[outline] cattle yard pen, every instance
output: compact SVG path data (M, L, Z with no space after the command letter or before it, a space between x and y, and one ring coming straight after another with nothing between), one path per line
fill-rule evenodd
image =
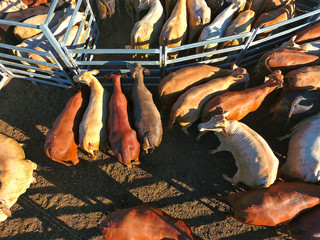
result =
M89 22L86 34L90 34L89 39L85 42L67 48L65 45L66 40L71 30L72 23L68 26L65 36L62 42L58 42L48 27L49 20L55 9L58 0L54 0L46 20L44 24L36 25L0 20L0 24L7 24L17 26L22 26L41 29L44 35L56 53L55 54L49 51L43 52L7 44L0 44L0 49L8 50L13 49L29 53L33 53L52 58L55 63L46 63L12 55L12 54L0 52L0 69L2 76L15 77L62 87L68 87L73 85L72 76L84 70L97 69L101 72L98 77L103 86L110 86L111 83L103 79L102 75L114 71L120 71L123 73L128 73L127 63L138 62L142 65L150 70L151 74L145 78L146 85L152 86L156 86L161 78L170 72L183 67L199 64L209 64L221 67L229 67L233 62L242 67L247 67L254 66L261 55L279 45L283 42L291 38L296 32L305 28L319 21L320 17L320 4L315 0L307 1L317 7L313 8L297 3L298 11L307 12L289 20L261 29L252 29L251 32L207 41L188 44L173 48L161 47L157 49L97 49L96 47L99 36L98 22L92 10L89 0L78 0L70 21L73 23L75 16L79 10L80 6L84 5L86 19L82 20L75 42L77 42L80 30L83 28L85 20ZM195 54L195 49L202 46L215 43L219 44L225 41L242 38L246 39L242 45ZM256 37L275 28L281 28L281 31L270 36L260 39ZM173 52L179 52L178 57L174 59L167 59L168 54ZM51 67L53 70L45 70L34 65L39 64ZM133 85L129 77L128 80L124 80L123 85ZM3 77L2 82L0 79L0 89L3 82L7 77ZM19 63L20 60L28 63L28 65Z
M88 0L78 1L74 9L68 26L65 31L62 41L57 41L48 25L57 6L58 0L54 0L44 23L38 25L4 20L0 19L0 24L26 27L36 29L40 29L42 36L39 40L46 42L52 51L49 50L45 52L27 48L28 47L21 47L10 44L0 43L0 70L2 77L2 82L0 79L0 88L5 85L6 81L11 78L18 78L66 88L73 85L72 75L79 71L75 68L74 60L79 60L83 57L88 60L85 56L77 56L73 59L69 56L65 45L68 38L76 16L83 2L86 7L84 11L85 15L84 19L80 22L78 30L72 45L68 48L94 48L98 32L96 20ZM51 59L51 63L29 59L27 54L35 54L46 58ZM83 41L80 40L80 33L85 30ZM17 56L12 53L12 50L19 52L21 56ZM86 21L87 23L87 29L84 28Z

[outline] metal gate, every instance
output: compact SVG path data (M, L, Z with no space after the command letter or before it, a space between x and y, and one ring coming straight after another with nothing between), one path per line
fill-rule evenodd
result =
M65 10L69 20L67 28L63 31L62 40L58 41L52 30L48 26L51 19L57 6L58 0L54 0L44 23L37 25L5 20L0 20L0 24L4 24L14 26L18 26L41 30L37 37L27 40L23 46L17 46L10 44L0 43L0 70L1 74L0 83L0 90L10 78L17 78L34 81L56 86L67 88L74 84L71 76L78 72L77 67L74 61L81 58L85 59L85 56L77 56L71 57L66 46L67 41L78 14L80 7L84 7L84 11L81 16L81 20L78 24L78 30L72 43L69 47L70 49L77 48L94 48L95 44L94 39L97 34L97 24L90 4L88 0L79 0L73 8ZM43 59L50 59L50 62L30 59L30 53L39 56ZM41 43L46 44L46 51L33 49ZM25 44L30 44L32 42L34 46L30 48ZM84 40L82 42L79 35L82 34ZM56 31L60 28L57 26Z

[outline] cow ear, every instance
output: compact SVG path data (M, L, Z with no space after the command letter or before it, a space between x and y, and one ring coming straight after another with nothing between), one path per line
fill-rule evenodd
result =
M143 71L144 75L150 75L150 71L147 69L145 67Z
M240 68L234 63L232 63L231 68L233 70L238 69L236 68Z
M93 71L88 71L93 75L97 75L99 72L99 70L91 70Z
M226 117L230 115L230 111L224 111L222 114L222 116L226 118Z
M4 201L0 201L0 208L4 214L8 217L11 217L12 214L10 209L6 202Z

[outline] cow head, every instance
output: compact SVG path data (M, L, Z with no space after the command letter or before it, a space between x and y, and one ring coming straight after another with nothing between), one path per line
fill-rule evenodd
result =
M82 83L88 85L90 85L90 83L92 80L92 78L96 78L93 76L96 75L100 72L97 70L91 70L93 71L88 71L82 72L79 74L73 77L73 80L76 82Z
M276 89L284 87L283 86L283 82L284 76L282 75L280 70L277 70L273 72L266 77L265 78L265 84L267 84L271 87L276 87Z
M249 80L249 75L246 69L244 68L239 68L235 69L232 75L233 78L234 76L234 80L238 82L242 82L246 84L247 85L248 85L250 78Z
M135 62L136 63L128 63L127 66L130 70L132 77L135 78L136 74L141 73L143 73L145 75L150 75L150 71L147 69L141 66L139 63Z
M226 118L230 113L230 111L226 111L221 114L222 115L213 116L208 122L199 124L198 127L199 131L202 132L207 131L222 132L226 137L227 135L227 130L228 124L229 124L227 119Z
M151 9L151 4L154 2L151 0L141 0L140 4L139 2L138 8L139 12L145 10L149 9L150 7Z
M0 200L0 221L3 221L7 219L7 217L10 217L12 215L9 207L6 201L4 200Z

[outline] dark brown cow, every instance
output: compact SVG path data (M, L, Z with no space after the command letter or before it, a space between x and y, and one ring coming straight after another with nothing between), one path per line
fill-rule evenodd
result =
M162 140L162 135L163 133L161 117L159 112L156 106L153 101L152 93L145 87L143 74L149 74L149 71L141 66L140 64L136 63L128 66L135 81L132 92L132 96L134 107L134 112L135 126L142 149L147 153L150 149L152 153L154 149L159 146Z
M163 240L167 239L174 240L194 240L190 227L184 222L182 220L173 218L159 209L148 205L142 205L135 207L126 209L122 209L111 213L101 222L99 227L102 231L105 240Z
M202 110L201 118L202 122L207 122L213 116L217 115L222 114L222 111L219 112L217 108L221 108L224 111L230 111L230 114L225 118L230 119L240 120L243 118L249 113L257 110L262 103L266 96L276 88L282 87L283 80L284 76L280 73L282 72L278 70L273 73L269 75L266 79L265 83L259 86L252 88L247 89L240 91L227 92L223 94L217 96L208 101L204 106Z
M246 224L270 226L274 226L278 224L286 222L290 220L302 211L312 207L320 203L320 187L319 185L302 182L279 182L266 189L251 190L246 192L240 192L231 194L226 198L231 204L233 208L234 218Z
M112 79L114 87L114 89L109 102L108 130L109 134L109 142L115 155L120 162L127 165L127 166L132 167L132 164L140 164L139 159L140 145L137 139L137 135L135 131L130 127L128 116L127 107L127 101L125 96L122 92L120 78L121 80L121 75L117 74L111 74L111 76L105 76L106 79Z
M293 239L301 240L305 240L309 239L312 240L319 239L320 237L320 206L316 206L298 216L297 219L294 220L288 224L289 233L295 238Z
M79 126L82 119L83 114L88 104L89 96L89 89L84 89L82 92L80 91L73 96L67 103L63 111L57 118L54 123L52 128L48 131L44 147L44 150L47 156L53 160L61 163L67 166L76 165L79 161L77 153L77 146L79 143ZM72 164L69 163L71 160Z

